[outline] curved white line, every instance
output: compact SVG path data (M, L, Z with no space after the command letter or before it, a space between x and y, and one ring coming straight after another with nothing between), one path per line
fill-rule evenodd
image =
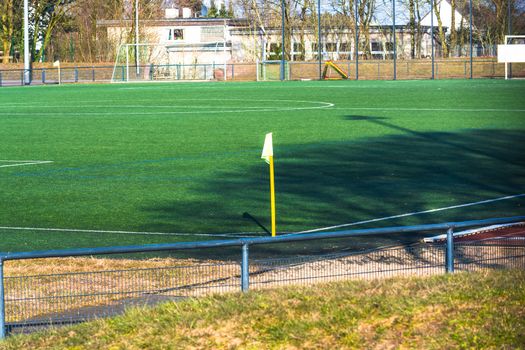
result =
M227 113L273 112L324 109L334 107L334 103L319 101L289 100L274 100L267 99L255 100L233 99L179 99L172 102L185 101L215 101L256 102L271 103L273 104L281 102L288 103L294 103L315 104L314 106L294 107L278 107L259 106L261 107L239 106L238 108L230 106L198 106L168 105L118 105L112 104L111 106L101 105L86 104L71 106L77 108L127 108L170 108L209 109L207 110L179 111L181 110L160 112L161 111L151 112L107 112L103 113L97 112L39 112L35 115L69 115L73 116L88 115L118 115L122 114L129 115L156 115L163 114L167 115L186 114L204 114ZM59 105L48 105L30 104L23 107L32 108L37 108L40 110L43 108L66 108L70 106ZM26 115L29 113L21 112L11 112L7 115ZM107 100L107 102L115 102L112 100ZM141 100L145 102L150 100Z

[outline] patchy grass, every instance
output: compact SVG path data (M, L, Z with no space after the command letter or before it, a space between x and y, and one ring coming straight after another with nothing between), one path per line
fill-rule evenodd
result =
M207 349L257 349L370 348L499 348L521 348L525 342L525 271L492 271L481 273L463 273L422 278L398 278L382 280L335 283L305 288L295 287L193 299L177 303L167 303L153 309L138 308L130 310L123 316L45 332L38 334L14 336L0 344L0 349Z

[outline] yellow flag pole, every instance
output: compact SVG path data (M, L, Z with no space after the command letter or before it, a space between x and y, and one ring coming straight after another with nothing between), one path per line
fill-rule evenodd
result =
M270 168L270 189L271 211L271 233L272 237L276 237L276 219L275 196L275 192L274 169L273 148L273 144L272 133L265 134L266 135L262 153L261 158L265 160L269 164Z
M276 216L275 195L275 191L274 170L274 163L273 156L269 156L270 174L270 185L271 213L271 231L272 237L276 237Z

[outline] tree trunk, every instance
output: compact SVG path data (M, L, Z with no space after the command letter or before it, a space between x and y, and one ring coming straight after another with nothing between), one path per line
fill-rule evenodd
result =
M409 29L411 34L410 49L410 56L413 60L415 57L416 47L416 41L415 14L415 6L414 1L416 0L409 0Z
M0 11L2 11L1 18L0 18L2 26L0 36L2 40L3 56L2 63L9 63L9 55L11 50L12 40L14 30L13 23L13 0L5 0L3 5L0 5Z
M446 37L444 32L438 4L433 0L434 8L434 9L438 23L438 29L439 37L440 39L443 52L443 56L444 58L448 57L448 48L446 40Z
M422 39L421 20L421 15L419 5L419 0L415 1L416 8L417 24L416 29L417 27L416 47L417 58L421 58L421 47Z
M370 40L370 23L374 13L375 4L375 0L370 0L368 1L361 1L359 7L358 5L359 10L360 26L360 31L364 36L364 42L362 43L363 55L365 59L371 59Z
M456 2L456 0L450 0L451 10L451 18L450 39L450 51L453 56L457 45L457 35L455 23Z

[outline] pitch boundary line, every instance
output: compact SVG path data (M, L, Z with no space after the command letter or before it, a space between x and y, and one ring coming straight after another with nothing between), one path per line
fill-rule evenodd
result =
M215 236L220 237L240 237L238 236L249 237L245 235L251 235L258 234L258 232L249 232L227 233L193 233L155 232L128 231L118 230L101 230L79 229L55 228L22 227L0 226L0 229L6 230L27 231L55 232L64 232L87 233L98 233L121 234L146 235L158 235L181 236L202 236L211 237Z
M53 163L53 161L48 161L28 160L0 160L0 162L14 163L16 164L12 164L0 165L0 168L13 167L31 165L36 165Z
M393 107L337 107L331 109L338 110L359 110L382 111L412 111L416 112L420 111L425 112L525 112L525 109L507 109L485 108L427 108Z
M396 215L372 219L355 222L314 229L297 232L291 234L298 234L311 233L335 229L341 228L382 221L399 218L413 216L422 214L431 213L453 209L472 206L489 203L511 199L522 197L525 197L525 193L521 194L512 195L496 198L480 201L467 203L451 206L420 211L416 212L412 212Z

